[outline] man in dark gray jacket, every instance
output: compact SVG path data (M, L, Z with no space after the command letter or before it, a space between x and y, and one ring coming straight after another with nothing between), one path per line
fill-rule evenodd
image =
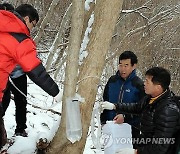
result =
M118 154L135 154L133 153L142 154L155 154L153 153L162 154L175 154L176 147L178 143L176 138L180 130L180 112L177 103L175 102L169 89L170 81L170 73L166 69L159 67L153 67L146 72L144 85L146 96L138 103L131 104L119 103L115 105L111 103L107 102L102 102L102 108L110 110L114 109L119 112L130 114L136 114L141 116L141 125L140 129L142 133L141 132L140 138L133 141L141 145L135 150L129 149L124 150L120 150Z

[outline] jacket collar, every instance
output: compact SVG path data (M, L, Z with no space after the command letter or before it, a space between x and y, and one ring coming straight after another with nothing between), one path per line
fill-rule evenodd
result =
M170 98L171 94L170 90L168 88L166 91L155 100L154 101L154 102L150 104L154 104L158 103L159 100L166 99ZM149 96L149 98L150 98L150 97Z
M133 70L129 76L128 76L126 80L123 79L120 75L119 69L116 73L116 76L122 80L124 81L128 81L135 77L136 75L136 70L137 69Z

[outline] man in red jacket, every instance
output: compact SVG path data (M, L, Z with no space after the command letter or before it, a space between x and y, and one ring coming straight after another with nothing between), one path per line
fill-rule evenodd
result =
M49 75L46 71L37 55L36 46L30 35L30 32L39 20L39 16L35 8L28 4L23 4L18 7L12 12L4 10L0 10L0 148L2 145L2 127L3 123L2 118L2 107L1 100L2 102L3 93L5 90L9 75L13 70L18 63L21 66L24 72L28 75L30 79L34 82L50 95L54 97L57 101L59 94L59 89L57 85Z

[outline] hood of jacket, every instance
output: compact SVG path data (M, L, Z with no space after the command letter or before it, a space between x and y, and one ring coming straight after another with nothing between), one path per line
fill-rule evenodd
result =
M24 20L22 20L13 13L9 11L4 10L0 10L0 22L1 20L0 28L0 32L5 33L9 33L13 32L14 33L22 33L28 35L26 36L30 36L30 33L28 28L24 22L22 21Z

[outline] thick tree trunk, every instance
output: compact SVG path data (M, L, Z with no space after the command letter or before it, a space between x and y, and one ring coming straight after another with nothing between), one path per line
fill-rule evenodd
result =
M78 92L84 99L85 97L85 103L82 103L81 107L81 111L83 127L83 135L82 139L80 143L78 143L81 150L81 153L83 153L84 148L90 124L93 107L95 100L97 92L98 86L103 69L105 65L105 60L110 44L119 13L121 12L123 0L115 0L111 1L105 0L99 0L96 5L95 8L95 19L93 24L93 28L91 34L89 43L86 50L87 50L89 54L85 61L79 76L79 85L78 83L79 88Z
M65 119L65 98L63 101L63 108L62 115L61 124L48 152L48 153L59 154L59 153L66 154L79 154L83 153L84 148L86 141L88 131L90 124L92 110L94 103L97 91L97 86L99 82L100 78L105 62L105 57L109 47L113 32L122 4L123 0L115 0L111 1L107 0L98 0L95 7L95 18L90 38L90 41L87 47L88 55L83 64L82 70L79 74L78 94L79 94L85 99L85 103L82 103L81 107L81 111L83 131L83 135L80 141L73 144L69 142L66 138ZM69 80L73 80L70 77Z
M49 153L55 154L59 154L61 153L65 154L67 152L62 152L62 150L60 150L64 148L64 145L60 144L59 143L67 142L66 136L66 132L65 128L66 124L66 103L67 99L74 97L76 92L76 86L78 74L78 68L79 54L81 42L81 38L83 26L84 18L84 0L73 0L72 5L72 14L70 38L69 42L70 42L67 54L66 67L65 78L65 82L63 98L63 110L61 122L61 126L56 135L51 145L51 150L49 150Z

